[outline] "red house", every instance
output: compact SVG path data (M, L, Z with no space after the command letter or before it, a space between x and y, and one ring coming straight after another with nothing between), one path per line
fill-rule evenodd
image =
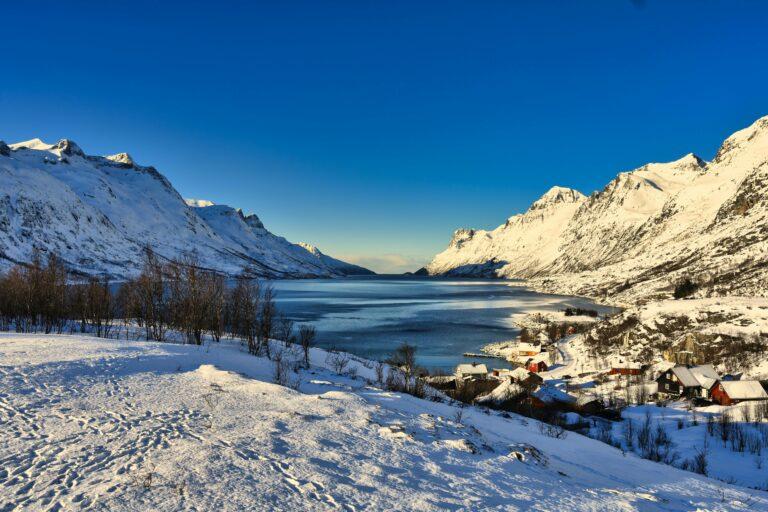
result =
M618 367L614 367L610 369L609 375L641 375L641 370L639 366L637 367L620 366Z
M721 405L732 405L743 401L760 400L768 399L768 395L761 385L759 381L718 381L711 387L711 396L713 400Z
M636 375L640 375L642 369L640 363L630 362L623 359L618 359L613 362L611 366L611 370L609 371L609 375L620 375L625 376Z
M526 368L529 372L536 373L544 372L548 370L548 367L544 361L531 358L526 363Z

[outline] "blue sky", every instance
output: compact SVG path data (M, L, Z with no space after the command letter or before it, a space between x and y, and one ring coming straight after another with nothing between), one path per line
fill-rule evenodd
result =
M492 228L526 207L552 185L570 186L587 193L606 184L616 173L653 161L673 160L691 151L710 159L724 137L768 113L768 5L763 2L722 1L464 2L446 0L438 2L157 2L14 2L2 7L0 83L0 138L10 142L39 137L48 142L70 137L93 155L129 151L137 162L158 167L183 195L236 206L259 214L269 229L294 241L312 242L327 253L384 271L415 270L444 248L456 227Z

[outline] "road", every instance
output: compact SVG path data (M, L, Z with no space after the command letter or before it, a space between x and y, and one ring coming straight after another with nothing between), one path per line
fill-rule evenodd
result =
M542 377L547 380L561 378L565 375L575 376L576 364L576 359L570 349L570 342L576 338L580 334L574 334L564 338L557 343L557 349L560 355L561 362L554 366L550 371L541 373Z

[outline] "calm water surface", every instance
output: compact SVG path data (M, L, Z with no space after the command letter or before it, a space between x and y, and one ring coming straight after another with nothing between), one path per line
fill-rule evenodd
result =
M281 311L295 321L314 324L318 331L318 346L333 347L373 359L384 359L403 341L416 346L419 365L431 368L453 369L457 364L473 360L462 356L463 352L478 352L484 344L513 338L518 331L513 324L513 315L532 310L559 310L569 306L591 307L606 313L610 308L598 306L584 299L531 292L513 281L499 280L369 276L339 279L272 281L277 294L276 302ZM487 360L495 367L505 366L503 360Z

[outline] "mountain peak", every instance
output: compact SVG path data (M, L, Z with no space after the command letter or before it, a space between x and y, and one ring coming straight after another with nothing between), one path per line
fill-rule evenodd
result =
M4 141L0 140L0 155L5 156L9 156L10 154L11 149L10 148Z
M69 156L77 155L78 156L85 156L85 153L83 151L75 142L68 139L61 139L57 144L52 147L52 149L57 149L63 154Z
M555 204L562 203L574 203L582 200L586 197L577 190L565 187L555 186L551 188L536 201L531 206L528 211L533 210L543 209Z
M188 198L183 199L187 205L191 207L201 208L205 207L214 206L213 202L208 200L200 199Z
M122 152L117 154L106 156L106 159L116 163L123 164L127 166L132 166L136 164L129 154L125 152Z
M713 161L719 163L728 159L745 148L758 144L762 141L763 147L761 151L759 147L757 152L762 153L767 145L765 134L768 134L768 116L763 116L747 127L734 133L726 139L718 150Z
M697 155L693 153L689 153L677 160L669 163L669 164L679 168L680 167L691 167L702 168L706 165L706 161L701 158Z
M34 138L32 139L8 145L13 150L24 148L36 150L50 150L53 146L44 142L38 138Z
M693 153L689 153L674 161L659 163L649 163L641 167L629 172L619 174L622 176L637 174L643 175L644 171L650 171L662 174L669 173L673 174L686 173L690 171L699 172L706 167L707 162Z
M256 214L244 214L242 209L238 209L238 211L247 225L254 229L266 229L262 222Z
M305 249L312 254L316 256L318 256L322 255L322 253L316 246L303 242L298 242L297 245L298 245Z

